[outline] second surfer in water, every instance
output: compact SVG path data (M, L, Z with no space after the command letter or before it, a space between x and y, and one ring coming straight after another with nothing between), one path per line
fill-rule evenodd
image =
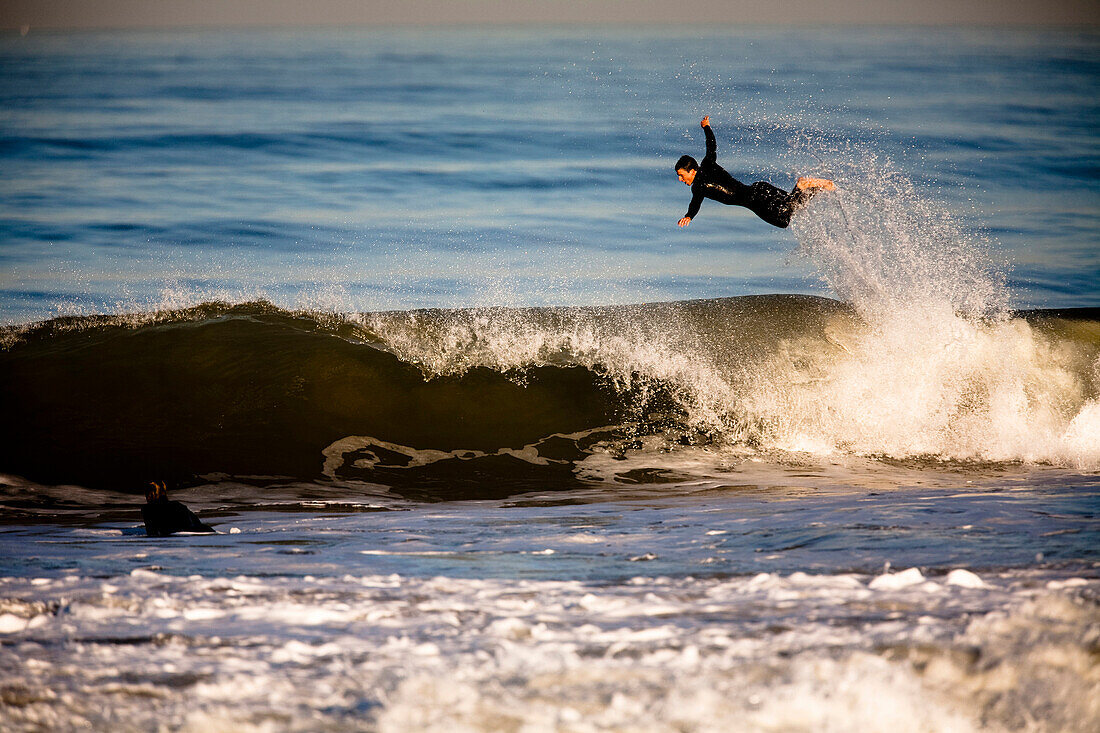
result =
M794 188L789 193L763 181L746 185L737 180L716 163L716 141L707 116L700 123L705 133L706 141L706 154L701 164L697 163L694 158L684 155L676 162L675 169L680 181L691 187L693 195L687 213L677 224L681 227L687 226L696 215L704 198L709 198L724 204L745 206L771 225L786 228L789 224L791 215L805 204L818 190L835 190L835 184L831 180L807 177L799 178Z
M180 502L168 500L166 493L166 483L151 482L146 491L147 504L141 510L148 537L162 537L181 532L204 533L215 533L216 530L202 522L193 512Z

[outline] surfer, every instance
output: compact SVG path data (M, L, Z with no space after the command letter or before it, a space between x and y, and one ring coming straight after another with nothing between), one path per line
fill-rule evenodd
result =
M762 181L746 185L737 180L716 163L716 141L707 115L700 121L706 137L706 154L700 165L692 156L684 155L675 163L675 170L680 181L691 187L692 197L687 213L677 224L681 227L687 227L699 211L703 198L709 198L724 204L744 206L752 211L765 221L777 227L786 228L789 224L791 215L806 204L810 198L820 190L835 190L835 183L828 179L800 177L792 190L788 192Z
M166 493L166 484L151 482L145 494L147 503L142 509L142 515L148 536L163 537L179 532L215 533L214 529L200 521L197 516L181 502L168 500Z

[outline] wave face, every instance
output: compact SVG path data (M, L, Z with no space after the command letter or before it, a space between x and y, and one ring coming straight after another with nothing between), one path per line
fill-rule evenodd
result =
M347 436L367 433L398 444L437 449L493 450L513 444L523 445L560 430L573 431L608 422L609 402L593 374L579 369L533 367L522 385L491 369L473 368L461 376L426 380L420 368L389 353L356 324L329 316L288 313L263 302L233 306L209 304L185 310L124 318L84 318L49 321L25 333L0 356L5 411L20 430L1 448L4 470L53 481L74 481L90 485L134 483L158 475L180 477L218 472L240 475L320 477L325 447Z
M436 496L490 496L574 485L588 474L579 465L593 456L698 444L764 454L791 451L960 460L1049 462L1082 467L1100 466L1100 314L1095 310L970 315L921 307L883 314L817 297L776 295L614 307L424 311L343 315L285 311L265 302L206 305L139 315L63 318L5 331L0 360L0 397L11 432L0 447L0 470L47 482L134 489L153 476L180 480L220 473L241 477L283 477L377 483Z

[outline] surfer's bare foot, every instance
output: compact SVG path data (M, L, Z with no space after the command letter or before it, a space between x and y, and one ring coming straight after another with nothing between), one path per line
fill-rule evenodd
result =
M819 178L807 177L800 177L796 184L799 189L809 189L820 188L826 190L836 190L835 184L832 180Z

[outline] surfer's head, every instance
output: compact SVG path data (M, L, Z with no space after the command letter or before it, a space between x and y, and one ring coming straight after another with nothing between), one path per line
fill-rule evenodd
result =
M150 482L145 493L147 502L151 503L157 501L164 500L167 498L166 493L166 484L154 482Z
M690 186L693 182L698 168L698 164L695 159L688 155L684 155L680 157L675 166L676 173L680 181Z

